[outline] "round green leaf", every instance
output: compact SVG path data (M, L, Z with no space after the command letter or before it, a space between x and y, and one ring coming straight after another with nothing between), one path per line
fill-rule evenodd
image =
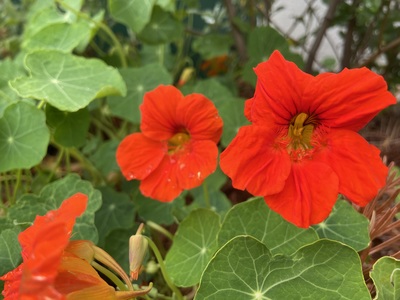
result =
M108 140L100 145L96 150L89 158L99 171L106 177L108 176L110 172L119 171L120 169L116 161L116 151L120 141L112 140Z
M231 36L226 34L210 34L202 36L196 38L193 43L193 50L197 52L201 55L203 59L210 59L218 56L227 55L233 42Z
M198 283L202 273L212 256L217 249L217 235L220 228L220 221L219 216L210 210L203 209L199 209L194 211L185 219L181 222L174 238L172 246L167 254L165 262L167 271L176 285L187 287L192 286Z
M80 22L71 24L67 23L60 23L52 24L42 29L36 33L29 37L29 39L25 39L22 45L24 49L31 51L42 49L57 50L63 52L70 52L82 42L90 33L91 29L87 23Z
M338 200L328 218L324 221L317 225L313 226L320 238L326 238L342 242L348 245L358 251L365 249L370 244L369 229L369 220L363 215L359 213L346 201L342 200Z
M0 157L0 171L3 172L16 169L31 168L40 162L46 154L49 141L49 131L46 125L44 112L38 109L34 106L24 102L16 102L6 107L3 114L2 118L0 118L0 151L2 154Z
M21 249L20 245L18 241L18 236L19 230L16 228L12 229L7 229L2 231L0 235L0 276L13 269L17 267L21 262Z
M382 257L375 263L371 272L370 271L370 276L373 280L376 288L376 300L395 300L400 299L400 260L397 260L391 257Z
M172 80L171 76L163 67L158 64L152 64L139 68L135 68L121 69L120 71L127 85L127 93L125 97L115 96L108 97L107 102L112 114L134 123L140 123L141 117L139 107L143 100L143 94L155 88L161 84L171 84Z
M333 299L355 299L362 300L370 299L370 295L364 281L360 261L357 253L351 248L340 243L328 240L321 240L300 249L290 257L282 256L273 256L265 245L252 237L246 236L237 236L222 247L214 256L203 273L198 291L195 298L199 300L222 299L260 300L265 299L306 299L310 300Z
M254 198L242 203L235 205L227 214L222 224L221 230L218 237L218 244L221 246L234 237L240 235L249 235L256 238L266 245L273 255L280 254L288 255L293 253L303 246L315 241L319 238L313 228L305 229L299 228L283 219L280 215L270 210L265 203L263 198Z
M55 51L45 50L47 51L36 51L31 53L26 56L25 63L27 68L30 73L30 77L20 77L10 82L11 86L16 90L21 97L26 97L44 100L48 102L53 106L63 111L76 111L85 107L94 99L114 94L125 95L126 91L125 83L117 70L107 65L102 61L97 59L89 59Z
M128 26L133 32L137 33L141 31L144 27L150 20L151 15L155 0L109 0L108 2L111 15L116 20Z
M46 108L46 118L49 125L54 128L54 137L55 141L65 147L77 147L82 146L86 142L86 138L90 123L90 114L87 108L84 108L74 112L61 111L54 107L47 105Z
M183 31L183 27L182 23L173 18L172 14L163 10L159 7L155 6L150 21L138 35L139 39L146 43L153 44L161 44L165 43L170 42L180 37Z

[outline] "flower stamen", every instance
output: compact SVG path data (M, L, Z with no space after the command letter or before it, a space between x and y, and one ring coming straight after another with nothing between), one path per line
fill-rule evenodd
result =
M168 153L171 154L175 153L176 152L180 149L182 148L182 146L186 144L190 139L190 135L185 131L186 132L179 132L173 135L168 141Z
M315 125L315 121L313 117L305 113L300 113L293 118L289 126L288 137L291 139L290 148L296 150L300 148L307 149L312 149L311 143L311 139L312 135Z

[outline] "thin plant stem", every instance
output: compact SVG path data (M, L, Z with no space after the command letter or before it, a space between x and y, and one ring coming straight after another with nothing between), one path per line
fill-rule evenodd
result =
M168 275L165 266L163 259L157 247L153 241L148 237L144 236L148 241L149 245L156 257L159 264L160 269L165 281L169 287L175 294L177 299L179 300L183 300L183 297L180 291L172 282L172 281Z
M5 186L7 201L10 203L8 204L13 204L11 197L10 187L9 180L10 179L5 178L4 183L5 181ZM3 172L3 176L6 177L4 174Z
M38 103L37 107L38 109L42 109L43 105L44 106L46 102L45 100L42 100Z
M71 167L70 156L69 149L67 148L65 148L65 157L66 169L69 174L71 171Z
M92 261L91 264L94 268L106 276L122 291L129 291L128 289L122 281L112 272L98 263L94 261Z
M75 9L64 2L64 1L60 0L56 0L54 1L69 10L79 17L85 19L94 24L99 28L103 30L111 39L116 49L121 62L121 66L124 68L128 67L127 62L124 53L123 48L117 37L115 35L113 31L105 24L101 22L98 22L94 20L89 16Z
M15 203L18 189L19 189L21 183L22 171L21 169L18 169L16 173L16 182L14 186L13 194L12 199L12 203Z
M54 176L56 172L56 169L60 166L62 158L64 154L64 149L62 146L59 150L59 153L57 158L55 167L52 170L48 177L46 182L49 183Z
M203 190L205 203L207 209L211 209L211 204L206 181L204 181L202 185L203 186Z
M96 126L97 127L109 136L109 138L114 139L118 139L117 135L113 132L99 120L95 118L92 118L92 121Z
M146 222L146 224L151 228L161 233L165 236L171 240L173 240L174 237L171 233L161 226L151 221Z

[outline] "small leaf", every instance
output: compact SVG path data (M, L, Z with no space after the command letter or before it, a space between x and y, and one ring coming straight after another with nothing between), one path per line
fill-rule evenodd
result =
M367 218L358 212L347 202L343 200L338 200L331 213L327 219L318 225L313 226L320 238L326 238L338 241L346 244L358 251L365 249L370 244L369 231L369 222Z
M194 211L185 219L180 224L178 230L175 235L172 246L167 254L165 262L167 271L176 285L186 287L192 286L198 283L202 273L212 256L217 249L217 234L220 228L220 220L218 215L211 211L204 209L199 209Z
M98 244L101 248L104 244L105 239L110 232L116 229L122 229L131 228L134 223L135 215L134 206L128 195L124 193L119 193L115 191L109 187L104 187L99 189L102 194L102 198L103 202L102 206L95 216L95 223L99 233L99 242Z
M286 221L278 214L270 210L265 203L263 198L254 198L242 203L235 205L227 214L222 224L221 230L218 237L218 244L221 246L234 237L240 235L249 235L255 237L267 246L273 255L280 254L288 255L293 253L303 246L312 242L316 241L318 237L315 231L311 228L306 230L298 227Z
M22 45L23 48L31 52L31 51L44 49L53 50L57 50L63 52L70 52L89 36L91 29L88 23L79 22L70 24L68 23L60 23L52 24L44 28L32 35L27 39L25 39Z
M150 20L155 0L109 0L108 2L111 15L116 20L128 26L134 33L139 33Z
M116 150L119 144L119 141L113 140L108 140L100 145L93 154L90 159L99 171L106 177L112 172L120 170L115 158Z
M223 133L221 139L221 144L225 147L229 145L232 140L236 135L239 129L243 126L250 124L244 114L244 106L245 100L237 98L232 101L225 101L223 104L219 105L219 113L222 118L224 123L223 126Z
M260 300L265 299L307 299L311 300L330 299L357 299L362 300L370 299L370 295L363 278L360 260L357 253L349 247L334 241L326 240L320 240L312 244L303 247L290 257L280 256L273 257L271 253L265 245L252 237L246 236L238 236L223 246L214 256L203 273L198 291L195 298L199 300L222 299Z
M47 148L49 141L49 131L45 122L45 116L43 112L32 105L21 101L8 105L5 109L2 118L0 118L0 151L3 155L0 155L0 171L4 172L17 169L27 169L32 167L39 163L47 153Z
M231 36L226 34L210 34L202 36L196 38L193 43L193 50L197 52L201 55L203 59L207 60L218 56L227 55L233 42Z
M255 86L256 82L256 76L253 69L259 63L267 60L274 50L279 50L286 59L295 62L300 68L303 63L301 56L297 54L292 53L290 50L288 41L277 31L271 27L257 27L250 32L247 45L248 50L250 59L247 62L243 68L243 79L248 82Z
M120 71L127 85L127 93L125 97L117 96L108 97L107 102L113 115L118 116L134 123L140 123L141 120L139 107L143 100L143 95L147 92L155 88L161 84L171 84L172 80L171 76L164 68L157 64L151 64L140 68L121 69Z
M90 123L90 114L87 108L81 109L75 112L66 112L61 111L55 108L50 105L46 105L46 118L49 125L54 128L54 138L56 142L65 147L80 147L86 142L86 138Z
M397 260L391 257L380 257L373 266L373 268L370 273L370 276L373 280L377 291L376 300L395 300L400 299L400 260Z
M172 17L171 13L162 10L159 6L155 6L150 21L138 35L139 39L146 43L151 44L163 44L174 40L181 36L183 31L183 27L182 23Z
M30 77L20 77L10 82L11 86L16 90L21 97L28 97L47 101L53 106L62 111L76 111L85 107L94 99L114 94L125 95L126 91L126 87L124 82L117 70L109 66L105 65L103 61L96 59L89 59L55 51L48 50L32 52L26 56L25 63L27 68L30 73Z
M18 236L19 230L16 228L12 229L7 229L2 231L0 235L0 276L12 270L18 266L22 262L21 255L21 248L18 240Z

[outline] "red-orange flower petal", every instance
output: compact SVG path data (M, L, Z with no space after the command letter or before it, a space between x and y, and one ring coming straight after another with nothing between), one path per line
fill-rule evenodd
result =
M388 168L383 163L379 155L380 151L375 146L371 145L357 133L347 130L333 130L326 136L325 147L321 148L313 159L329 163L339 178L339 192L349 198L353 202L363 207L375 197L379 189L384 186L388 172Z
M286 61L282 55L278 51L274 51L268 61L259 64L254 70L257 75L257 81L255 97L246 105L246 115L253 124L269 126L265 122L267 117L273 117L276 124L283 125L290 121L294 114L302 112L301 108L305 106L303 102L302 96L305 89L313 79L313 76L303 72L292 62Z
M339 182L338 177L328 165L321 163L308 160L302 162L293 164L291 172L286 182L284 189L279 193L273 195L265 196L264 199L270 208L281 215L286 220L300 227L306 228L313 224L319 223L325 219L331 211L337 199Z
M117 148L116 157L117 162L123 174L128 180L135 179L141 180L145 178L158 167L160 163L168 151L166 142L159 141L150 139L140 133L134 133L124 138L124 139Z
M178 124L183 124L187 131L189 132L191 139L198 140L210 140L217 144L222 134L223 123L214 104L206 97L200 94L191 94L186 96L185 96L183 100L179 102L177 109L177 114L176 118Z
M232 183L235 188L243 190L246 189L252 194L261 196L274 194L280 192L284 187L290 172L290 159L285 147L279 144L278 133L273 130L259 126L253 126L251 125L242 127L234 139L224 152L222 152L220 160L220 166L224 173L232 179Z
M383 109L392 104L396 104L396 99L387 89L387 85L383 77L365 68L359 69L345 69L338 74L328 73L321 74L315 77L312 82L307 88L303 96L304 102L308 104L310 112L318 116L318 118L326 127L333 128L342 128L357 131L362 128Z
M191 189L201 185L205 178L215 171L217 164L218 149L215 143L209 140L199 141L194 140L188 143L185 147L186 148L182 153L178 153L175 157L176 161L175 166L175 176L177 177L177 181L180 187L184 189Z
M145 136L154 140L163 141L167 140L173 136L175 131L179 129L185 125L176 123L177 117L177 108L179 104L183 99L183 95L178 89L173 86L160 85L155 89L145 94L143 102L140 107L142 119L140 127L142 132Z
M176 169L176 160L172 159L168 156L164 156L164 157L157 169L144 179L140 182L140 190L143 195L164 202L169 202L175 199L181 193L183 189L179 186L177 178L175 175Z

